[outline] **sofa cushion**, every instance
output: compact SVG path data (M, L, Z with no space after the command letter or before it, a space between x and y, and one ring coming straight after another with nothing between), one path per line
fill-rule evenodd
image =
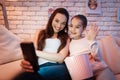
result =
M22 54L20 53L22 53L19 43L20 45L21 39L11 32L4 27L2 26L0 26L0 65L6 63L10 62L11 61L17 60L22 58Z
M115 74L119 74L120 72L120 63L119 65L120 61L120 47L117 45L115 40L113 36L107 36L105 37L100 40L100 44L102 51L102 55L104 60L110 68L114 73Z
M14 61L6 64L0 65L0 80L12 80L12 78L13 78L18 74L21 72L22 72L21 65L20 67L21 60L16 60L18 61Z

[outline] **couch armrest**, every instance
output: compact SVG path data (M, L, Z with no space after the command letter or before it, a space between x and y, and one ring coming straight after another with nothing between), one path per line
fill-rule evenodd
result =
M114 73L115 74L116 74L120 73L120 63L119 65L120 59L119 60L120 56L120 46L119 48L118 44L116 44L115 38L112 36L107 36L101 39L100 40L100 44L102 55L104 60L110 68Z

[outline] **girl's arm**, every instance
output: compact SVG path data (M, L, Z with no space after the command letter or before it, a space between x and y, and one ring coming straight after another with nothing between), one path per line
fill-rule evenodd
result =
M101 54L100 48L98 44L95 40L96 37L99 31L99 29L97 25L95 24L91 24L90 26L90 30L89 31L85 31L85 35L86 37L89 41L89 49L91 53L93 59L100 61L102 59Z
M92 56L93 59L97 61L101 61L102 60L102 56L101 51L99 45L95 40L91 45L90 43L89 49L90 47L90 52Z
M86 28L84 31L85 31L85 37L91 42L92 42L96 39L97 33L98 35L99 30L98 26L95 24L90 24L90 28L87 32Z

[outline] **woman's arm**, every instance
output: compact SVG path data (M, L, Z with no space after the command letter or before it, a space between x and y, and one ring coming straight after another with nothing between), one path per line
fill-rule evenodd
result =
M48 60L55 61L55 62L62 63L63 62L65 57L68 55L68 51L69 47L70 39L68 39L67 42L66 46L58 53L51 53L38 50L36 50L37 56ZM40 31L40 30L36 32L34 39L34 44L36 49L37 49L37 45L38 35Z
M30 72L34 72L33 68L29 61L28 61L24 59L21 61L21 66L23 71Z
M62 63L67 55L68 55L68 51L69 47L70 39L68 39L67 42L66 46L58 53L51 53L38 50L37 51L37 55L42 58L46 59L60 63Z
M36 50L37 48L37 42L39 34L41 30L37 30L33 39L34 44L35 48Z
M34 72L33 68L29 61L28 61L24 59L21 61L21 66L24 71L29 72ZM33 40L35 48L36 50L37 48L37 42L36 44L37 40L37 37L39 33L40 30L38 30L37 32L36 30L35 36Z

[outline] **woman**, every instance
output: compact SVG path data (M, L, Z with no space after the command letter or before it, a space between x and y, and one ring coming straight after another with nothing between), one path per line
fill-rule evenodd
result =
M68 48L70 40L69 41L68 32L68 26L69 14L66 9L62 8L59 8L55 10L50 17L45 30L41 30L35 38L34 43L37 50L36 52L38 57L38 61L40 66L40 70L39 68L38 73L31 73L34 72L32 67L30 63L28 61L24 60L22 60L21 65L24 71L26 71L26 72L21 74L14 79L17 80L35 80L69 80L70 78L69 74L65 65L63 61L65 61L64 60L68 54Z

